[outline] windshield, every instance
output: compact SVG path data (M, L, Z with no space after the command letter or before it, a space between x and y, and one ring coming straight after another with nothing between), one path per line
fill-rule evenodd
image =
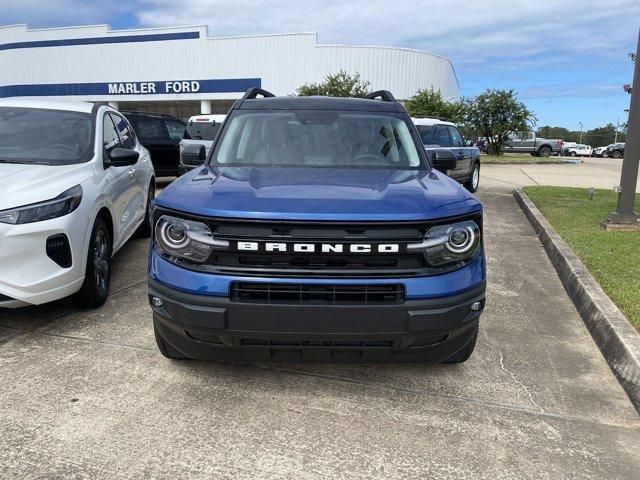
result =
M0 107L0 163L18 163L56 165L65 165L87 161L93 156L92 127L92 121L89 113L76 112L57 110L9 107Z
M183 139L206 140L214 140L216 135L222 124L221 123L205 122L197 122L191 121L187 124Z
M223 133L223 137L217 144L211 160L214 165L245 166L267 165L277 167L412 169L417 169L423 166L408 126L403 115L367 112L344 112L320 110L298 111L257 112L234 112Z

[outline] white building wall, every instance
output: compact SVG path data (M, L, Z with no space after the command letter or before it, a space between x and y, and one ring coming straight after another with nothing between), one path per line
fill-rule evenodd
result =
M143 29L112 31L107 25L33 30L18 26L0 27L0 96L8 96L7 86L45 84L42 91L50 93L53 85L84 84L97 84L131 82L158 82L178 80L234 79L259 79L262 87L278 95L292 94L301 84L321 81L326 75L342 69L351 73L360 72L362 79L371 82L372 88L391 90L398 99L407 99L419 89L432 87L441 90L445 98L458 98L459 88L453 65L445 58L424 52L391 47L327 45L317 44L315 33L307 33L221 38L209 38L205 26ZM154 95L129 94L109 95L106 91L99 94L63 95L58 91L54 97L95 101L135 101L229 99L239 98L243 91L169 94L158 92ZM15 48L18 43L86 39L109 39L127 36L128 42L64 46L46 46L30 43L27 48ZM130 37L149 36L153 38L166 34L192 35L200 38L132 42ZM97 85L95 89L104 89L104 85Z

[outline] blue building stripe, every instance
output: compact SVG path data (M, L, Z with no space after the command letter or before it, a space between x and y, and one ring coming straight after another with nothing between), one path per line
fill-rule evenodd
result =
M183 82L180 80L171 81L135 82L133 83L152 83L156 85L155 92L135 93L125 93L117 94L109 93L109 84L119 84L128 82L88 83L44 84L14 85L0 86L0 97L45 96L109 96L114 97L130 95L145 95L143 96L166 94L189 94L193 92L182 92L166 91L165 87L166 83ZM199 85L198 93L220 93L243 92L252 87L261 87L261 78L237 78L235 79L215 79L195 80Z
M33 48L69 46L85 45L106 44L148 42L174 40L196 39L200 38L199 32L181 32L177 33L153 34L100 37L78 38L21 42L4 44L0 44L0 51L5 50Z

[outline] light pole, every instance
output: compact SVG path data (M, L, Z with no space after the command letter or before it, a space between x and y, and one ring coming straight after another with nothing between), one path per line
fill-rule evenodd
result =
M582 140L583 126L583 122L579 122L580 128L580 130L579 143L582 144Z
M615 130L614 143L614 144L617 143L618 132L619 126L619 118L618 116Z
M627 134L621 176L617 208L615 212L611 212L608 217L609 222L605 222L605 229L614 224L634 228L640 228L640 215L634 212L635 195L640 159L640 32L639 32L629 113Z

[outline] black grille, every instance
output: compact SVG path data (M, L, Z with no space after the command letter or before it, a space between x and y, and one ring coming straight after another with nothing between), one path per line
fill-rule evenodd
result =
M247 282L232 282L230 289L230 298L232 302L251 303L288 304L303 304L307 305L314 304L322 305L327 304L338 305L361 304L399 304L404 302L405 296L404 286L400 284L366 285L316 284L291 284Z
M63 234L50 236L47 240L46 249L47 256L57 263L60 267L67 268L72 267L72 257L69 242L67 236Z

